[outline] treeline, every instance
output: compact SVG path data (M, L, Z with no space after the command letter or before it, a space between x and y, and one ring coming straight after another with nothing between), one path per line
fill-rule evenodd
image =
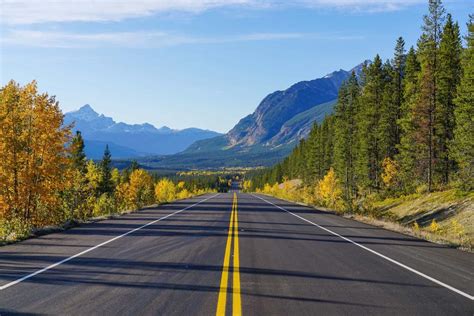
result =
M467 46L463 47L459 27L450 14L446 14L440 0L429 0L429 13L425 16L421 34L416 48L410 47L407 53L403 37L397 40L393 58L384 62L378 55L369 63L365 64L360 75L354 73L340 89L337 104L332 115L326 117L322 123L314 126L307 139L303 140L284 161L265 171L261 171L250 176L252 182L248 184L249 190L270 190L277 183L281 183L288 179L302 179L306 189L311 186L315 191L309 190L310 194L319 195L318 187L322 185L331 186L339 196L345 210L353 210L362 198L375 194L381 196L407 194L417 191L429 192L455 186L467 191L474 190L474 37L473 14L468 23Z
M0 241L11 240L27 236L34 230L49 226L61 225L68 222L85 220L92 217L114 214L129 210L134 210L150 204L167 202L219 189L219 183L214 178L182 179L178 177L173 179L160 178L142 169L135 163L121 171L113 167L110 151L106 146L102 161L96 162L87 159L84 150L84 142L80 132L71 136L71 126L63 126L63 115L54 97L38 93L36 81L23 86L11 81L0 90Z

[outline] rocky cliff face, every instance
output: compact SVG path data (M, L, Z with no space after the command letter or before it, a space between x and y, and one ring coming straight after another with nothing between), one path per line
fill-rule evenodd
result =
M273 92L264 98L253 113L240 120L238 124L225 135L229 147L245 147L257 145L276 146L297 141L308 134L315 121L319 122L323 120L325 115L331 113L341 85L354 71L359 75L362 68L362 63L349 71L340 70L314 80L298 82L285 90Z

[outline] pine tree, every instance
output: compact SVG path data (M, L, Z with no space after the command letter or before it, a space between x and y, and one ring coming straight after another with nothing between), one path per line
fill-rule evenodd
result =
M305 182L309 184L312 183L319 178L321 171L321 155L320 132L320 127L315 123L308 136L307 141L307 148L306 173Z
M467 47L463 53L462 63L463 67L463 74L457 90L457 96L454 101L456 106L455 111L455 118L454 139L451 144L451 152L457 163L459 168L458 174L463 188L467 190L474 190L474 96L474 15L471 15L468 25Z
M70 169L71 175L69 184L67 190L64 190L62 194L63 201L69 219L78 218L84 219L88 215L87 199L91 192L87 183L86 173L87 171L87 162L84 150L85 147L81 132L77 131L75 136L72 139L69 150L70 156L69 156L71 171Z
M112 168L111 163L112 163L110 150L109 149L108 145L106 145L102 159L100 162L100 179L99 186L98 191L99 189L99 194L110 193L112 193L114 189L113 187L112 178L111 171L112 173Z
M85 147L83 138L80 131L76 131L76 135L72 138L71 145L71 151L70 156L72 163L72 165L74 169L80 171L83 175L86 171L86 163L87 165L85 150L84 152Z
M456 94L456 89L460 81L461 73L461 55L462 47L458 24L453 22L450 14L448 14L446 23L443 30L442 36L440 41L438 70L437 75L438 86L435 130L436 130L437 149L439 161L436 168L441 177L442 182L447 185L450 173L454 170L454 160L449 156L448 145L453 140L454 126L454 98Z
M394 105L397 109L397 113L396 122L402 117L402 105L404 101L404 82L406 59L405 42L403 38L399 37L397 41L395 49L394 58L392 62L394 75L393 73ZM401 133L398 123L396 126L396 145L400 142Z
M419 167L426 176L428 187L428 191L432 192L433 186L433 179L435 163L437 158L437 154L435 145L436 141L435 128L436 114L438 95L438 89L437 74L439 70L439 47L441 36L441 29L444 18L445 11L440 0L429 0L429 14L424 16L423 33L418 43L419 49L419 57L421 62L420 85L420 95L414 112L420 117L416 129L416 145L421 147L424 153L421 157L417 157L420 162Z
M139 165L137 161L136 160L132 160L128 168L128 169L132 171L132 172L139 169L140 166Z
M381 162L384 158L382 154L381 131L386 127L380 125L383 108L383 98L385 86L385 81L381 58L377 55L372 63L364 69L365 81L361 95L359 108L356 115L358 128L357 129L357 151L356 172L358 183L364 187L370 189L378 189L380 186Z
M419 96L419 75L421 67L416 54L415 50L412 46L407 54L405 70L405 75L403 79L403 88L404 86L403 101L401 111L401 117L397 122L400 128L400 143L398 147L399 154L395 157L401 170L401 177L403 186L408 193L416 184L415 181L421 177L417 172L416 166L417 158L421 155L419 147L413 145L416 144L415 131L416 123L418 118L415 113L414 109Z
M348 81L340 88L339 93L338 101L335 108L334 139L334 167L339 179L341 179L344 190L344 198L350 207L352 201L356 194L356 185L354 168L356 155L356 132L357 134L356 118L359 101L360 89L354 71Z
M380 113L380 121L376 130L378 134L380 146L380 156L382 157L378 165L381 166L383 160L388 157L393 158L397 152L397 145L399 142L400 134L397 122L400 117L400 108L398 90L397 73L388 60L382 65L383 82L384 80L382 101Z
M334 115L330 115L325 118L323 122L321 127L322 149L322 172L320 178L328 172L334 161L334 131L335 133L334 126Z

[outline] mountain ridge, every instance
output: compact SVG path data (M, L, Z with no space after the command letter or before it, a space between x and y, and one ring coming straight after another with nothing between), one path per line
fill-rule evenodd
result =
M135 124L129 124L122 122L117 122L112 118L96 112L90 104L86 104L77 110L65 113L64 118L64 125L73 125L73 132L80 130L86 145L86 153L89 158L96 159L100 158L103 151L98 150L101 144L109 144L112 155L116 158L132 158L138 156L174 154L183 150L196 141L214 137L222 134L209 130L205 130L193 127L180 130L170 128L166 126L158 128L149 123Z
M210 168L218 166L225 166L252 167L264 165L270 165L289 154L296 144L308 135L315 122L320 123L326 115L331 114L337 99L339 89L343 82L349 78L353 71L359 78L366 61L348 71L338 70L319 78L298 82L283 90L274 91L263 98L253 113L244 117L226 134L195 142L182 152L168 157L149 157L145 159L148 166L166 166L196 168Z

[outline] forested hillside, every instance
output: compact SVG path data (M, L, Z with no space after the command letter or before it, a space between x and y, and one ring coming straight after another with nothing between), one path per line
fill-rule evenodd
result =
M404 40L400 37L396 42L394 55L391 60L383 61L378 55L364 66L360 80L353 74L341 87L334 113L312 129L308 138L302 141L286 159L268 170L254 174L251 181L246 183L247 189L258 189L269 193L291 187L290 182L286 185L274 186L289 179L301 179L303 183L299 196L316 204L347 211L366 211L374 205L368 202L418 193L427 193L455 188L467 196L474 190L474 17L470 16L465 48L461 37L459 27L450 14L446 14L440 1L432 0L429 6L429 12L424 18L421 35L416 46L406 49Z
M301 81L284 90L271 93L264 98L253 113L241 119L227 134L195 142L184 151L174 155L157 157L153 156L140 158L139 162L150 168L191 168L248 167L270 166L287 156L298 143L300 139L307 137L314 122L321 123L325 116L332 113L340 86L354 71L358 76L363 68L361 63L349 71L340 69L323 77L308 81Z

